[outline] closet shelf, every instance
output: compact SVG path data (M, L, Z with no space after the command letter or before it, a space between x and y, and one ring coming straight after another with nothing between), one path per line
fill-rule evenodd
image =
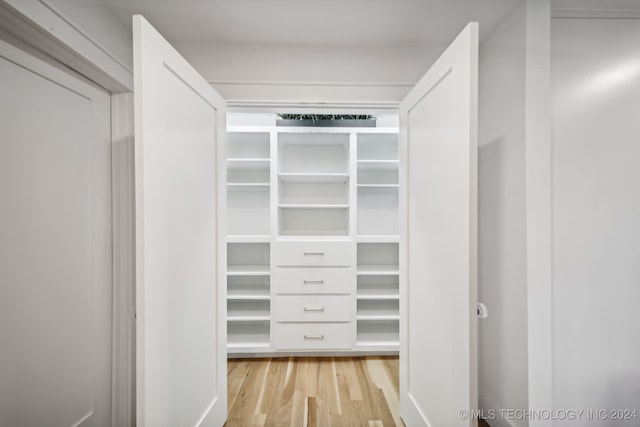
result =
M270 347L270 343L268 342L245 342L241 343L228 343L227 346L228 349L240 349L261 348L266 348Z
M399 235L357 235L356 239L358 243L399 243Z
M399 300L399 295L397 294L358 294L357 297L358 300Z
M284 209L349 209L349 204L279 204L278 207Z
M227 276L266 276L270 275L270 265L229 265L227 268Z
M399 184L357 184L358 189L399 189Z
M271 239L271 235L227 235L227 243L269 243Z
M284 183L346 183L349 179L349 173L278 173L278 179Z
M357 265L357 275L395 275L399 274L399 269L398 265Z
M357 315L357 321L378 320L399 320L401 316L397 315Z
M399 160L358 160L357 163L359 171L397 171L399 168Z
M271 159L267 158L228 158L227 161L229 163L269 163Z
M398 347L399 345L399 341L358 341L357 344L358 347L391 347Z
M234 300L238 301L243 300L247 300L251 301L258 300L270 300L270 295L261 295L257 294L253 295L229 295L228 293L227 298L229 300Z
M257 182L251 183L236 183L229 182L227 185L227 189L235 191L270 191L270 183L261 183Z
M227 160L227 170L268 170L270 166L270 159L266 158L231 158Z
M236 316L230 315L232 316L227 316L227 321L230 322L261 322L270 321L270 316Z

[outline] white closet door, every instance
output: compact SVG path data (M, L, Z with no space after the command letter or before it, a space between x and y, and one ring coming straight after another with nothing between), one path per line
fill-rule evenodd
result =
M52 426L107 427L112 425L111 395L112 269L110 95L99 88L0 39L0 426Z
M139 427L221 426L226 418L226 337L225 322L226 310L224 225L218 213L224 211L224 158L225 110L224 101L211 87L143 17L134 16L135 141L136 193L137 342L137 418Z
M478 25L471 22L441 56L401 103L400 147L403 175L401 185L402 228L401 237L401 342L400 357L401 415L407 426L463 426L476 425L476 421L466 419L464 411L477 409L477 380L476 365L477 345L476 322L476 230L477 204L476 200Z

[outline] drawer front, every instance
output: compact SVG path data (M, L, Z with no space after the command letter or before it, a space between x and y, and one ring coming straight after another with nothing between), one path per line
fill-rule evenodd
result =
M272 286L276 294L353 294L355 291L356 278L354 269L350 268L274 268L272 275Z
M279 296L275 297L274 302L275 302L273 311L276 321L281 322L349 322L354 318L353 314L355 302L353 296L303 295L301 296Z
M296 242L281 242L274 242L274 262L276 266L314 266L347 267L353 265L353 244L350 242L324 242L320 241Z
M347 349L352 347L353 335L353 323L276 323L274 326L274 345L277 350L300 350L331 349Z

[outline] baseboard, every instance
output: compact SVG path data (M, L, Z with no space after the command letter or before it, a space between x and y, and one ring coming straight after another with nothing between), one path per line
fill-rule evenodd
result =
M478 397L479 405L479 409L484 413L488 423L492 427L527 427L529 423L525 420L510 420L504 419L501 415L501 410L510 409L507 405L501 404L488 397L483 393L479 393ZM489 414L494 414L495 416L491 418L488 417Z

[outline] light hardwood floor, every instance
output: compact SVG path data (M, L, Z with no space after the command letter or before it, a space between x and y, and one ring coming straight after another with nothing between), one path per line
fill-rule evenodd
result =
M398 381L398 357L312 358L234 359L228 360L228 402L229 414L226 427L270 427L274 426L301 427L327 427L336 426L371 427L404 426L399 416Z
M399 415L399 362L397 357L299 358L228 359L228 419L225 427L383 427L404 426ZM481 421L479 427L489 425Z

